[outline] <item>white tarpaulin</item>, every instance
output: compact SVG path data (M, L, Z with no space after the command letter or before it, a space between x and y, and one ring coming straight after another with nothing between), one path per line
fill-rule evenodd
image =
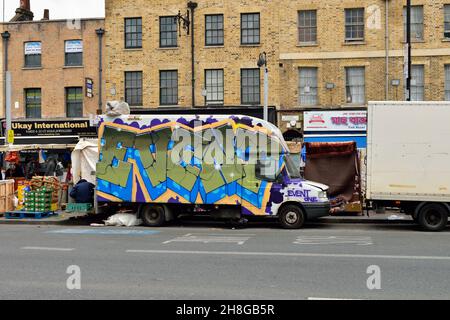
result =
M76 146L72 153L71 157L72 161L72 174L75 185L79 180L84 179L91 183L96 184L96 164L98 160L99 155L98 150L98 141L95 139L84 139L79 142Z

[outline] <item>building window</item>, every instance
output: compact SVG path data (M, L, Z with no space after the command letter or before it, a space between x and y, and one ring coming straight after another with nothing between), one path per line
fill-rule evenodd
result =
M205 70L205 77L206 99L206 105L224 105L224 73L223 69L218 69L216 70Z
M365 104L365 67L350 67L346 69L346 102L352 104Z
M299 81L300 89L299 87L300 97L300 105L307 105L309 106L318 104L318 82L317 75L318 71L317 68L299 68Z
M224 43L224 19L223 15L206 15L206 30L205 34L206 40L206 46L223 45Z
M422 65L413 65L411 71L411 101L424 101L424 66Z
M241 14L241 44L260 44L260 13L247 13L245 14Z
M360 41L364 41L364 20L365 22L364 15L364 8L356 8L352 9L345 9L345 41L347 42Z
M305 11L299 11L298 16L299 40L300 43L317 43L317 10L307 10Z
M66 113L68 118L84 117L83 116L83 88L81 87L73 87L69 88L66 88Z
M25 100L26 118L41 118L41 89L35 89L37 88L33 89L25 89Z
M445 99L446 101L450 101L450 65L445 65Z
M178 73L175 69L175 71L160 71L160 105L178 105Z
M30 68L37 67L41 67L41 42L27 42L24 44L25 66L25 67Z
M65 41L65 65L68 66L82 66L83 64L83 41L81 40L72 40L68 41Z
M450 5L445 5L444 8L444 36L446 39L450 39Z
M125 48L129 49L138 48L142 48L142 18L126 18L125 21Z
M178 33L177 28L177 24L174 16L169 16L167 17L160 17L160 47L162 48L173 47L177 47L177 39Z
M260 69L241 69L241 100L242 104L252 105L256 105L260 104Z
M125 72L125 101L131 106L143 106L142 84L143 86L142 77L142 71L136 72Z
M423 10L423 6L411 6L411 37L412 41L423 41L424 39L424 28L423 21L424 23ZM406 23L407 18L406 15L406 8L405 6L403 10L404 22L404 35L406 41L407 24L406 26Z

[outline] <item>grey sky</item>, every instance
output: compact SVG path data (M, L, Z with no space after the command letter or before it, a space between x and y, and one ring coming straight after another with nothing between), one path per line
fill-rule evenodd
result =
M104 17L104 0L31 0L31 10L34 14L36 20L42 19L44 9L50 9L50 19L80 18L97 17ZM5 3L5 21L9 21L15 14L15 10L19 5L20 0L0 0L0 20L3 20L3 3Z

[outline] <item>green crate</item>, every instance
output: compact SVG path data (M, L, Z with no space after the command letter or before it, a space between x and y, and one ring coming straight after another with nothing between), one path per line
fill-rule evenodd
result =
M91 211L93 207L92 204L88 203L68 203L66 209L67 212L87 212Z

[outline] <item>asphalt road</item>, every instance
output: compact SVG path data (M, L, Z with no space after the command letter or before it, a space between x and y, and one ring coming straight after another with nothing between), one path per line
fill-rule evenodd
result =
M450 299L450 229L440 233L422 233L411 225L357 225L327 224L313 225L301 230L283 230L271 225L236 229L221 225L200 223L181 225L159 229L139 228L106 228L47 226L18 226L0 225L0 299L211 299L215 300L228 299L250 300L307 299ZM366 272L371 265L379 268L381 289L368 290L367 281L372 274ZM69 290L66 283L70 276L69 284L81 284L81 289ZM81 278L75 278L79 269L67 269L71 266L79 267Z

